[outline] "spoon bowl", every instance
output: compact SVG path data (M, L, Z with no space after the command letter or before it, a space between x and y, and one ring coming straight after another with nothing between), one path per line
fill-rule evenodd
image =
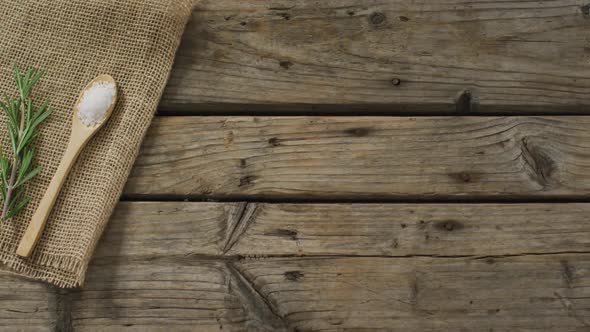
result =
M74 108L72 124L72 130L77 129L81 130L85 132L90 132L94 133L104 125L110 117L114 108L117 95L116 83L113 78L109 75L99 75L88 83L79 95ZM79 108L82 98L86 92L90 90L95 83L112 83L115 87L115 93L102 121L94 125L90 126L85 125L81 120L79 114Z

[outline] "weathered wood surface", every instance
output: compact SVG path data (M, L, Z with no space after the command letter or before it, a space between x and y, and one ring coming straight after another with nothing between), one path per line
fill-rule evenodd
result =
M584 117L281 117L160 117L155 119L129 178L125 193L129 195L172 195L201 197L308 198L341 199L379 198L478 197L580 197L590 192L590 118Z
M272 331L291 330L304 331L358 329L421 331L583 331L590 326L590 310L587 304L590 286L590 257L587 253L551 254L557 252L589 247L583 220L588 214L589 204L442 205L322 204L150 203L121 203L100 244L83 289L70 291L62 297L63 307L69 308L66 322L76 331L116 330L191 331L198 325L200 331ZM379 251L393 246L383 239L396 237L415 242L395 248L408 257L385 257L396 253ZM359 236L353 239L347 232L354 222ZM445 255L465 254L474 256L440 257L436 252L438 246ZM374 239L376 250L368 245ZM448 229L451 218L455 229ZM200 230L215 235L203 236ZM446 220L444 226L434 220Z
M230 277L223 261L211 261L188 258L162 257L155 256L136 261L125 259L126 253L121 251L121 256L107 260L96 259L89 270L86 282L82 291L72 291L69 295L71 310L71 325L75 331L109 331L123 329L142 331L219 331L243 329L248 320L247 314L241 304L239 295L232 292L230 284Z
M590 211L590 204L270 204L248 203L162 202L122 202L118 207L102 240L106 244L100 245L95 254L97 258L116 257L120 255L144 257L205 255L210 256L267 256L280 255L407 256L418 255L441 256L484 256L561 253L566 252L590 251L590 227L587 222Z
M537 257L533 256L483 260L430 258L393 259L389 258L325 258L309 259L287 258L264 260L247 260L236 264L245 276L285 321L288 326L303 331L340 331L345 329L407 331L582 331L590 328L590 311L588 307L590 262L587 256L561 255L552 257Z
M71 323L76 331L114 330L161 331L172 329L176 331L230 331L242 330L259 331L378 330L405 331L583 331L589 327L590 314L587 304L590 280L588 273L590 265L587 255L558 255L554 256L530 256L495 259L443 258L388 258L366 257L344 258L278 258L254 260L248 259L232 262L214 262L196 257L154 258L138 262L113 260L97 261L93 264L84 290L70 294L72 312Z
M125 190L125 199L225 198L231 201L264 199L281 200L332 201L440 199L544 200L535 204L301 204L172 202L124 202L119 205L97 249L82 290L60 290L6 273L0 274L0 329L24 331L366 331L590 331L590 242L588 222L590 204L557 204L551 199L585 199L590 192L590 118L580 117L464 117L479 112L562 112L585 113L590 105L590 6L581 0L547 1L375 1L347 0L305 1L203 0L195 9L162 101L160 114L235 112L389 114L439 113L464 115L455 117L156 117Z
M590 260L585 219L590 211L590 204L275 204L183 202L120 202L98 248L83 288L78 290L57 290L42 284L3 274L0 278L0 294L7 305L0 313L0 326L15 330L104 331L194 331L288 331L396 330L413 331L586 331L590 325L590 309L587 304L590 296Z
M52 286L23 278L16 275L10 272L2 271L0 274L0 329L4 331L51 331L60 330L61 320L65 308L60 301L59 291Z
M249 111L261 109L275 111L303 110L312 112L326 110L344 113L357 110L373 112L422 111L454 112L459 111L569 111L586 112L590 101L590 52L588 46L590 15L586 2L578 0L528 1L473 1L453 0L442 2L428 0L406 1L329 0L318 2L302 0L255 1L203 0L198 5L188 26L167 88L163 98L161 111Z

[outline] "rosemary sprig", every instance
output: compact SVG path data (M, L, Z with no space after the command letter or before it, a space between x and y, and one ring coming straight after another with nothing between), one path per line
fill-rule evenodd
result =
M0 108L7 114L7 126L12 151L9 157L0 150L0 193L2 200L2 210L0 220L7 220L16 214L29 203L30 198L25 196L25 184L40 172L42 166L35 166L34 159L35 154L32 144L39 134L39 126L53 111L47 98L38 108L34 109L30 94L34 86L45 73L29 67L24 74L20 72L18 66L14 66L14 76L19 96L11 97L5 94L0 103Z

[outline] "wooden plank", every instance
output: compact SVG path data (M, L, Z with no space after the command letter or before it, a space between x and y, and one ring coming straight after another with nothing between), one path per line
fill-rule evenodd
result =
M590 245L590 227L585 220L590 213L590 204L257 204L189 202L125 202L119 204L94 257L103 259L122 256L146 258L157 256L232 256L317 255L403 256L421 255L442 256L484 256L587 251Z
M63 316L63 307L60 302L56 289L46 284L20 277L15 274L10 272L2 271L0 275L0 325L4 331L51 331L60 330L61 323L60 321Z
M570 111L585 112L590 102L590 70L588 42L589 16L586 3L576 0L530 1L474 1L452 0L441 2L427 0L399 1L328 0L319 2L300 0L255 1L203 0L198 5L188 26L161 104L162 111L253 111L257 110L318 112L324 110L343 113L361 110L392 112L405 111L471 112L484 111Z
M583 251L590 248L589 227L585 221L590 213L590 204L369 204L258 204L255 216L244 221L248 225L228 254L263 256L270 255L337 255L392 256L420 255L443 256L474 255L478 256Z
M222 261L213 261L188 258L168 258L160 256L153 256L149 259L136 261L126 260L124 251L118 258L94 260L88 272L88 276L83 289L70 295L71 307L71 324L75 331L116 331L120 330L143 331L194 331L196 326L201 331L244 331L248 321L248 316L236 295L232 293L227 269Z
M199 197L324 199L478 197L582 197L590 192L590 118L584 117L262 117L160 117L154 121L130 176L125 191L126 195L173 195Z
M356 330L421 331L555 331L573 332L587 331L590 326L590 260L588 255L556 255L552 256L532 256L475 260L462 258L454 259L430 258L289 258L241 261L236 264L243 274L286 322L289 328L301 331L324 330L329 331Z
M119 204L101 240L89 269L84 287L68 295L71 326L76 331L188 331L280 331L281 323L265 305L265 301L243 281L241 276L227 266L228 259L221 256L226 239L230 237L246 205L235 203L124 202Z
M229 257L222 257L225 240L230 238L246 206L239 203L228 203L128 202L119 204L101 240L88 271L86 281L82 289L71 292L65 300L70 308L70 326L76 331L117 331L121 330L142 331L221 331L281 331L283 324L266 305L265 299L260 297L233 267L228 267Z
M433 204L257 204L187 202L126 202L120 204L100 243L83 289L68 294L63 300L70 309L69 320L76 331L163 330L190 331L198 327L200 331L290 331L364 329L422 331L583 331L590 326L590 255L554 253L588 247L587 233L583 226L590 204L439 205ZM393 253L381 251L391 245L384 239L396 236L405 238L394 255L405 254L409 257L385 257ZM437 250L450 256L461 253L478 257L441 258L431 253ZM217 236L199 236L200 229ZM198 226L188 225L188 214ZM359 238L347 236L354 228ZM314 257L296 257L313 254L322 255ZM376 249L368 248L372 240ZM136 247L141 241L145 249ZM479 255L496 253L494 257ZM180 244L172 245L176 237ZM380 257L347 255L376 255Z
M137 202L124 202L118 204L101 241L109 244L96 247L95 257L117 257L123 254L127 256L140 256L151 257L159 255L189 255L193 252L200 255L212 255L221 254L224 242L227 236L228 228L234 213L239 211L239 204L192 203L172 202L167 203Z

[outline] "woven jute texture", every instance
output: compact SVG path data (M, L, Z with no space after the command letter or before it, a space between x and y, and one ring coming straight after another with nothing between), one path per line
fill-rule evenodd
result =
M42 128L42 133L36 144L37 161L44 169L29 185L27 191L32 200L28 207L11 220L0 224L0 259L6 267L22 275L47 281L61 287L81 286L95 246L119 198L143 137L152 118L166 83L183 30L191 12L194 0L0 0L0 93L15 94L12 66L43 68L47 73L34 90L33 100L41 101L45 97L51 97L51 104L56 110ZM19 242L64 153L69 138L74 105L81 89L98 74L109 74L117 80L119 98L112 117L90 142L80 156L64 185L39 242L31 258L21 258L15 254ZM0 114L0 143L4 151L9 150L5 116Z

